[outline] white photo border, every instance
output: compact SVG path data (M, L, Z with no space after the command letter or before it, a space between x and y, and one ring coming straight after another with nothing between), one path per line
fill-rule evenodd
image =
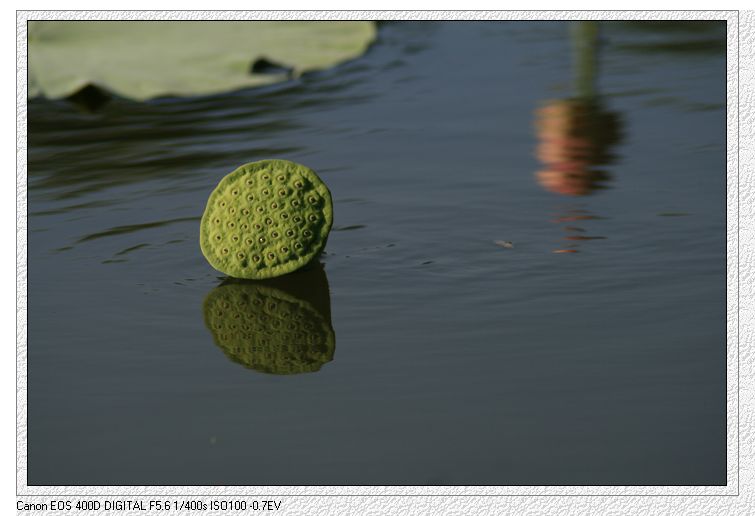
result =
M754 464L752 434L746 430L752 427L753 381L752 330L753 288L745 283L745 290L740 298L739 280L750 277L755 250L752 225L755 209L752 199L755 193L752 174L743 177L740 189L739 143L745 143L743 158L751 165L753 156L753 62L755 43L752 11L565 11L17 11L17 362L16 416L17 420L16 495L30 501L37 497L187 497L219 497L230 499L236 496L294 497L327 498L327 508L352 512L369 508L358 497L378 497L394 496L427 498L427 509L435 504L433 496L445 500L443 507L449 507L448 497L512 497L505 502L509 511L543 510L548 501L542 497L579 497L602 510L616 509L612 496L627 497L619 506L634 512L647 513L656 502L675 512L685 506L692 510L713 511L713 505L721 503L728 506L727 514L742 513L735 507L750 506ZM727 27L727 484L723 486L245 486L27 486L27 380L27 103L27 20L59 20L452 20L726 20ZM743 132L740 136L740 96L746 100L742 110ZM573 501L553 500L557 507L565 508ZM745 223L740 233L740 207ZM749 316L740 321L740 299L742 313ZM740 449L740 428L745 441ZM744 266L740 274L740 248ZM740 70L744 83L740 92ZM740 235L746 238L740 247ZM747 66L740 66L740 56ZM741 482L747 487L740 492ZM740 329L744 338L740 345ZM728 501L717 497L732 497ZM581 505L585 513L589 506Z

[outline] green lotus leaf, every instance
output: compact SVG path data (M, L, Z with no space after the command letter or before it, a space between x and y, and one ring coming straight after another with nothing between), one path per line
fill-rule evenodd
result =
M182 96L203 95L274 83L305 72L325 69L362 55L376 37L375 23L360 21L319 22L265 21L29 21L28 26L28 97L43 96L54 99L70 96L92 85L120 96L136 100L144 100L160 96Z
M200 223L200 246L203 254L213 268L234 278L263 279L275 277L293 272L310 263L324 249L333 221L332 197L327 187L313 170L287 160L264 160L243 165L223 178L210 196Z
M206 297L203 308L205 324L213 336L215 343L229 359L250 369L271 374L294 374L318 371L322 365L332 360L335 349L335 336L330 319L330 306L327 282L322 265L318 264L309 270L290 276L262 282L244 282L233 280L213 289Z

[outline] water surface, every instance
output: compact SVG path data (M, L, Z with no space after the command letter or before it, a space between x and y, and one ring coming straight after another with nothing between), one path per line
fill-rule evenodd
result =
M580 66L568 25L560 22L400 23L382 24L376 44L361 59L280 85L208 97L135 103L116 99L92 112L69 102L34 100L29 104L28 484L395 485L725 484L725 25L604 23L598 69ZM334 194L335 225L319 267L266 286L230 283L203 260L198 243L199 222L207 197L220 178L242 163L265 158L291 159L316 169ZM272 301L301 316L306 346L294 349L289 369L258 360L239 340L221 346L207 315L208 303L218 295L250 321L261 313L252 300ZM574 80L581 68L598 77L592 97L575 99ZM301 343L262 325L271 335L269 355Z

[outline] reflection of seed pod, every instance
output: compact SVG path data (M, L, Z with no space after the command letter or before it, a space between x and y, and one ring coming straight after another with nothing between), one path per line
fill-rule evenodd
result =
M332 199L328 189L312 169L289 161L279 160L266 160L243 165L223 178L210 196L200 226L200 246L205 257L214 268L232 277L248 279L263 279L277 277L297 270L308 264L324 249L333 221ZM302 235L297 246L290 236L293 232ZM248 260L250 256L266 257L262 260ZM281 252L283 246L287 251Z
M204 320L216 343L231 360L258 371L274 374L293 374L318 371L322 365L332 360L335 348L335 335L330 322L330 306L327 282L322 266L318 264L309 270L279 279L253 283L236 280L230 280L212 290L204 301Z

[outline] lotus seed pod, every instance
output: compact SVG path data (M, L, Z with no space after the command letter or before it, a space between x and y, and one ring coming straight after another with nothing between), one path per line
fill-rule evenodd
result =
M259 283L226 283L212 290L203 303L205 324L212 334L216 344L232 361L261 372L283 375L318 371L322 365L332 360L335 348L335 337L328 314L317 307L318 301L303 299L269 282ZM310 291L315 298L325 296L329 308L327 289ZM324 272L320 268L320 273L324 279Z
M332 199L329 190L315 172L305 166L283 160L264 160L243 165L223 178L209 197L200 225L200 244L203 255L215 269L232 277L247 279L267 279L290 273L308 264L321 253L325 246L333 221Z

